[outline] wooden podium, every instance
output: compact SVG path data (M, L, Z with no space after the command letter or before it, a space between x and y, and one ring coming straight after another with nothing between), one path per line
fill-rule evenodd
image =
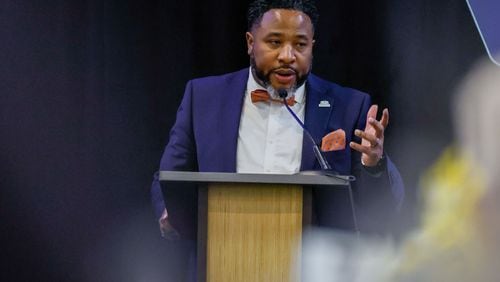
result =
M175 189L175 183L198 183L198 237L197 250L198 281L222 282L263 281L300 281L301 273L300 265L302 232L303 228L310 224L311 216L311 185L328 189L349 188L351 176L328 176L315 173L288 175L263 174L212 173L160 171L160 181L171 189Z

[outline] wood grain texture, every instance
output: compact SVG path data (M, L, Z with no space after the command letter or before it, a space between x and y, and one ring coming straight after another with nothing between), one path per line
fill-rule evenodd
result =
M303 194L302 187L298 186L273 185L251 184L218 184L209 186L208 195L207 252L207 281L215 282L236 281L273 281L300 281L300 272L299 264L301 252Z

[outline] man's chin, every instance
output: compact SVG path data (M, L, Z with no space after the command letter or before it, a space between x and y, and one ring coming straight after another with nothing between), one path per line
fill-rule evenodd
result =
M295 89L294 85L274 85L272 84L271 86L274 90L279 91L277 90L283 89L289 91L290 91L294 89Z
M279 93L278 95L279 90L286 90L288 96L294 95L294 94L296 90L296 86L294 85L274 84L269 84L267 88L267 90L271 96L275 98L279 98Z
M271 80L270 86L276 90L283 89L287 90L288 91L292 90L296 88L296 80L294 80L290 82L286 83L282 83L275 81Z

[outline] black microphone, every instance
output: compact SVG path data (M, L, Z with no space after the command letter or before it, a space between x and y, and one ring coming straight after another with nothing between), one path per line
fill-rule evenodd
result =
M331 170L331 167L327 161L321 153L321 152L313 137L312 136L305 126L291 109L288 105L286 101L286 96L287 98L288 94L287 90L281 88L277 90L279 97L283 99L283 102L287 109L302 128L313 144L313 150L314 154L320 165L322 169L326 171Z

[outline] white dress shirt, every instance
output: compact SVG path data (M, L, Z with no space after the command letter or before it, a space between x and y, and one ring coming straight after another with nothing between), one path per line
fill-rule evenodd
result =
M262 102L252 103L250 93L257 89L266 89L257 83L252 74L252 70L250 69L247 84L244 103L241 116L238 138L237 151L237 173L267 173L290 174L299 172L301 163L303 130L288 111L282 103L272 102ZM305 107L305 83L295 91L295 99L296 103L291 108L302 122L304 121Z

